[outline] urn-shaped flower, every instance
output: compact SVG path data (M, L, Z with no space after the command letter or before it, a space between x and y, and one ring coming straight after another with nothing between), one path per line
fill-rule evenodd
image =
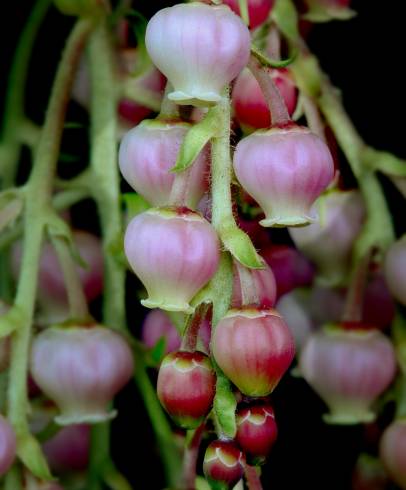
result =
M393 380L396 372L396 363L394 350L389 339L378 330L344 330L335 326L322 330L310 336L302 350L299 363L299 369L305 379L329 407L330 413L324 416L326 421L339 424L349 424L372 421L375 417L372 407L373 403L388 387Z
M159 371L157 386L158 397L165 409L178 425L184 428L195 428L201 423L208 413L210 409L214 398L216 378L210 360L208 356L198 351L192 352L182 351L178 351L169 354L164 358Z
M240 141L235 151L233 164L236 175L243 188L258 202L265 214L265 218L259 223L265 226L290 226L301 225L314 221L316 217L311 213L311 206L333 179L334 171L334 163L328 147L320 138L305 128L294 126L286 128L276 128L265 131L258 131Z
M250 51L250 35L248 29L239 17L226 6L211 6L198 2L194 2L187 4L181 4L158 11L149 22L146 33L146 47L153 62L173 85L174 89L167 97L179 104L211 105L221 101L221 89L236 77L248 62Z
M193 297L208 281L216 271L219 260L219 244L217 236L211 225L198 214L184 208L173 209L163 208L154 208L135 217L128 226L125 237L125 253L132 268L147 289L148 298L142 301L143 305L150 308L159 308L171 311L183 311L189 313L194 312L189 302Z
M243 451L248 455L255 458L266 458L276 440L278 432L273 408L268 404L253 403L250 406L239 409L236 414L237 428L236 440Z
M191 125L186 123L174 122L145 121L129 131L124 137L120 145L119 158L120 169L124 177L131 186L153 206L163 206L168 205L176 174L170 171L176 162L180 147ZM208 150L206 146L199 154L190 171L188 178L187 194L185 196L185 205L191 208L195 208L207 189L208 156Z
M224 441L216 440L209 444L204 457L203 468L204 473L208 481L214 484L218 483L222 483L225 488L231 488L243 477L245 459L243 453L233 441Z
M265 396L272 392L288 368L294 357L294 339L287 325L278 313L274 310L244 308L230 310L224 318L217 324L212 342L212 352L217 362L226 375L239 389L243 394L254 397Z
M321 283L329 285L339 285L345 278L350 269L352 248L355 240L361 229L365 214L365 209L361 195L358 191L349 191L345 192L335 191L322 196L315 204L319 218L317 222L301 228L290 229L289 232L293 240L302 253L308 257L317 267L318 276Z
M96 326L86 327L79 326L66 328L54 327L47 328L34 338L31 353L31 373L35 382L47 396L53 400L59 408L61 413L54 420L61 425L84 423L97 423L113 417L116 412L107 412L107 406L114 396L129 380L133 373L133 358L131 349L125 339L119 334L103 326Z

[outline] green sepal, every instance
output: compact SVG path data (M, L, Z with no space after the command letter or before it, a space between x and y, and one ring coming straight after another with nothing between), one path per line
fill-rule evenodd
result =
M37 440L32 435L27 432L22 435L17 437L17 454L24 464L37 478L48 481L54 480L51 474L45 457Z
M220 228L219 233L221 239L225 247L233 256L237 260L246 267L256 269L264 269L264 261L257 252L249 236L242 230L235 225L235 226Z
M129 221L138 215L146 211L152 207L143 197L138 194L134 192L130 192L122 194L122 201L124 204L127 213L127 217L128 221Z
M287 39L293 42L299 39L298 21L298 17L296 9L294 4L292 0L278 0L272 10L272 17L275 22L278 26L281 31Z
M181 146L175 166L171 168L171 171L176 172L180 172L185 170L191 166L209 140L218 134L220 130L219 121L216 108L210 109L205 117L202 121L191 127L186 136Z
M235 414L237 405L237 402L232 390L230 382L216 365L217 382L216 380L216 393L213 404L214 410L221 432L227 437L234 438L237 430Z

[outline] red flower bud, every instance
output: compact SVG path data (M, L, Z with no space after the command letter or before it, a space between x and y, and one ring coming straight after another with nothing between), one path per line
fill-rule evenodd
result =
M209 482L216 483L221 483L231 489L243 476L245 459L242 452L233 441L224 441L216 440L208 445L204 458L203 469L205 476Z
M294 358L294 339L285 322L275 310L245 309L230 310L227 314L218 324L215 330L212 345L212 351L217 362L226 375L239 389L244 394L250 396L265 396L271 393L278 383Z
M270 405L254 404L246 408L239 409L236 414L237 428L236 440L243 451L251 456L259 458L266 458L276 440L278 432L273 409Z
M163 360L158 374L157 391L159 400L168 413L177 424L184 428L195 428L204 420L210 409L214 398L216 378L209 357L198 351L192 352L178 351L169 354Z

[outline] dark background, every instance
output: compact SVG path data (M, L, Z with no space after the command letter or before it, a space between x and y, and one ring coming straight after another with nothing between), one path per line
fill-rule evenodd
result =
M354 0L353 7L360 15L349 21L317 25L310 34L309 44L319 56L323 67L334 83L342 89L346 108L364 138L378 148L388 150L406 158L406 136L402 118L406 110L404 58L404 16L402 10L402 2L391 0L385 2ZM315 490L349 490L352 469L360 449L374 450L374 443L365 443L364 430L361 426L349 427L326 426L320 419L325 406L301 380L286 376L272 397L280 430L279 438L264 472L264 489L283 490L307 488ZM119 467L130 478L134 488L151 490L163 488L162 473L154 445L154 440L142 402L132 386L128 386L118 401L121 416L113 424L113 453ZM34 51L27 90L27 111L36 122L42 121L57 60L65 37L71 27L72 19L64 18L52 9L47 18ZM0 48L1 73L0 80L1 106L6 85L8 66L21 29L32 4L31 2L2 2L2 28ZM138 1L133 4L148 17L167 2ZM398 216L403 202L387 181L383 182L391 197L392 210ZM92 207L88 205L83 224L97 229ZM133 332L139 329L141 310L131 310L130 317ZM68 147L77 139L78 153L83 155L82 132L70 137Z

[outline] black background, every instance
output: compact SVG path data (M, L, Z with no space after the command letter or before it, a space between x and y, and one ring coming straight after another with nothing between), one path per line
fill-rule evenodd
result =
M377 148L388 150L406 158L406 137L403 119L406 108L404 59L404 16L402 10L402 2L391 0L385 2L354 0L353 7L360 14L349 22L335 22L316 26L310 35L309 44L318 55L325 71L330 74L333 82L342 89L346 108L364 138ZM321 421L324 405L301 380L287 376L274 393L273 400L281 434L264 471L264 489L281 490L301 489L350 490L350 475L359 450L367 448L373 452L373 447L365 444L363 427L344 427L326 426ZM163 488L161 468L154 445L154 437L143 409L142 403L133 386L128 386L118 401L121 416L113 423L113 454L119 467L130 479L134 488L151 490ZM52 9L47 18L34 49L27 92L27 111L39 123L43 116L57 60L65 37L72 24L72 19L64 18ZM31 2L2 2L2 39L0 45L1 63L0 94L4 94L9 63L21 29L32 4ZM388 182L383 182L391 197L392 211L400 217L403 202ZM133 4L148 16L160 7L170 3L140 1ZM133 332L139 329L141 311L135 311L132 306L130 317ZM97 228L90 205L85 222L92 228Z

